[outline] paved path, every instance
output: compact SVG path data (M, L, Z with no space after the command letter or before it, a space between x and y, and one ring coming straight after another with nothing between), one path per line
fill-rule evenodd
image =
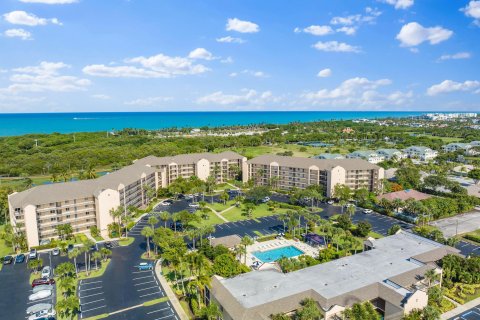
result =
M214 214L222 220L226 222L229 222L229 220L228 220L218 212L212 208L208 206L207 206ZM222 213L226 211L225 209L224 211L220 212ZM229 207L227 210L230 209Z
M463 214L448 218L442 219L435 221L431 222L430 224L440 229L443 233L445 237L452 237L461 234L467 233L475 230L480 229L480 211L474 210L473 211Z
M161 272L161 262L159 261L158 260L155 267L155 271L156 275L160 282L165 292L177 314L181 320L188 320L189 318L183 309L177 297L174 293L164 277L163 276Z
M475 308L479 309L477 312L479 312L477 315L480 316L480 302L480 298L471 301L463 305L461 305L441 315L441 319L469 319L467 318L462 318L461 315L462 313L467 312L471 309L475 309ZM469 318L472 319L479 319L477 318Z

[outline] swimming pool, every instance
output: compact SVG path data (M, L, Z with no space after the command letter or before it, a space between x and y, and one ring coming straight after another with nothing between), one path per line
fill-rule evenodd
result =
M290 258L298 256L303 254L305 253L294 246L285 246L287 247L283 247L265 251L258 251L252 252L253 255L261 261L265 263L268 262L273 262L278 260L283 257Z

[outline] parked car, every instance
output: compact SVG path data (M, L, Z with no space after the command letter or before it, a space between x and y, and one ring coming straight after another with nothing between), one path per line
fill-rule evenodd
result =
M52 304L46 303L38 303L27 308L26 313L28 315L36 313L40 311L45 310L52 309Z
M13 261L13 257L9 255L5 256L3 259L3 263L4 265L11 264Z
M201 206L197 203L190 203L188 206L192 208L198 208Z
M347 203L345 206L346 208L351 207L355 207L355 205L351 203Z
M103 243L104 247L108 249L112 249L113 247L111 242L107 241Z
M270 197L267 196L263 198L262 201L264 203L268 202L269 200L270 202Z
M46 308L42 310L36 312L32 314L28 317L28 320L36 320L47 319L56 315L56 312L54 308L50 307L51 308Z
M141 262L138 266L138 270L141 271L152 270L153 268L153 264L148 262Z
M29 259L36 259L38 255L37 252L37 250L35 249L31 249L29 253Z
M35 293L39 291L46 290L53 290L54 287L51 285L39 285L37 286L32 289L32 293ZM32 313L37 312L35 311L33 312L29 312Z
M18 254L15 259L15 263L23 263L25 260L25 255L23 254Z
M51 242L51 240L49 239L43 239L45 240L41 240L39 244L41 246L45 246L50 244Z
M363 212L364 214L368 214L374 212L370 209L364 209Z
M177 222L173 223L174 222L170 223L170 229L178 231L182 231L183 230L183 226L181 222Z
M57 256L60 254L60 250L58 248L54 248L52 251L52 255Z
M41 278L33 280L32 285L31 284L32 288L33 288L37 286L44 285L51 285L55 284L55 280L53 279L44 279Z
M69 252L73 251L74 247L74 245L73 244L69 244L67 248L67 252Z
M327 204L332 205L334 204L334 201L333 200L329 200L328 199Z
M47 279L50 278L51 273L51 269L50 266L46 266L42 268L41 276L43 279Z
M95 244L90 247L90 251L98 251L98 247L97 244Z
M29 297L29 301L35 301L37 300L46 298L51 296L52 294L52 290L43 290L32 294Z

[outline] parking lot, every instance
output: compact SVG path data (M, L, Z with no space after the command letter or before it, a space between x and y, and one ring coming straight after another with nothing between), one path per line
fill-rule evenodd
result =
M111 315L108 318L108 320L171 320L179 320L178 316L177 316L172 307L171 303L168 301L146 307L136 308Z
M479 320L480 318L480 305L478 305L466 311L461 314L451 318L448 320Z

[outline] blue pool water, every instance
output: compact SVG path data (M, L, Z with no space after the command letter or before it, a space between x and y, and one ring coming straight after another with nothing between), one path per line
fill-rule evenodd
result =
M283 257L290 258L298 256L303 254L305 253L294 246L286 246L288 247L283 247L275 249L264 251L257 251L252 253L254 256L260 260L265 263L268 262L273 262L278 260Z

